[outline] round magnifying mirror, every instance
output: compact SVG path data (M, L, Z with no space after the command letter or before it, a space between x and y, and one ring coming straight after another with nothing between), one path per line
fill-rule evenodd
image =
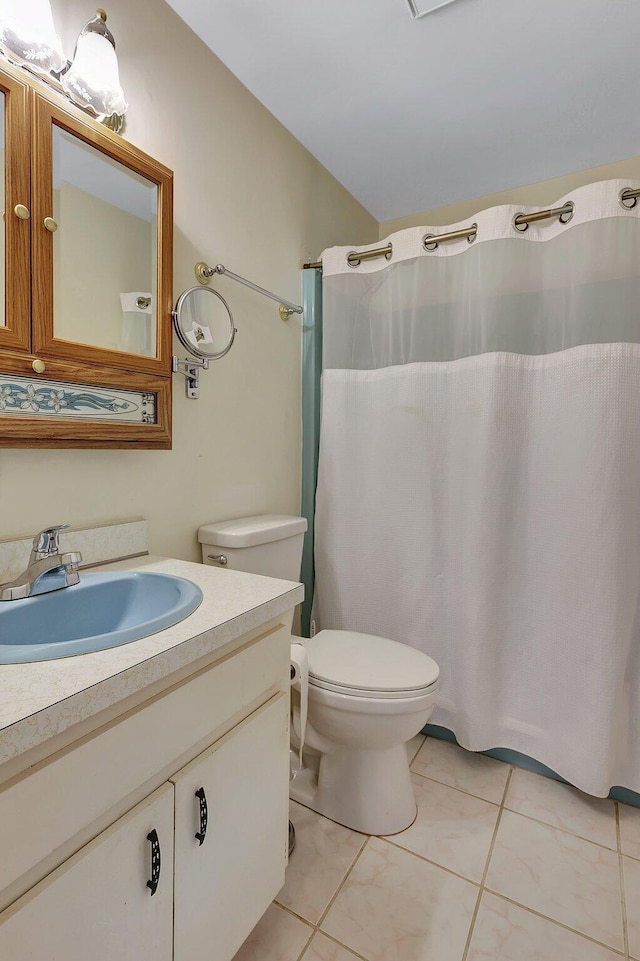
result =
M236 332L231 311L225 300L214 288L199 286L188 289L180 295L173 313L175 330L183 346L195 356L204 359L213 360L221 358L231 349Z

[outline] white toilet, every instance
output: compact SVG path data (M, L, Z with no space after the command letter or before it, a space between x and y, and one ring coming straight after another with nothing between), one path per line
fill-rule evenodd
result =
M305 769L291 782L290 797L349 828L368 834L389 835L406 829L416 817L416 804L409 771L406 743L423 728L432 712L438 690L439 668L435 661L421 652L389 639L348 631L323 630L311 639L292 638L307 648L309 668L308 715L304 753ZM307 525L305 518L276 515L261 515L202 526L198 531L204 563L295 581L299 577L303 540ZM299 744L299 691L292 690L293 721L291 734L294 747Z

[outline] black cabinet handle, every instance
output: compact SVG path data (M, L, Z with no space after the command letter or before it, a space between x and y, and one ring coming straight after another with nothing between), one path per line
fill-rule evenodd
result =
M195 838L198 840L200 847L203 843L206 836L208 816L208 810L206 796L203 786L195 792L195 797L199 799L200 830L195 834Z
M158 887L161 869L161 854L159 841L157 831L154 829L147 834L147 839L151 844L151 880L147 880L147 886L150 890L151 896L155 894Z

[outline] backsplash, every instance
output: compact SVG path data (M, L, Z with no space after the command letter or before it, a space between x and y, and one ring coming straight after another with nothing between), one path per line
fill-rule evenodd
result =
M136 520L127 522L74 530L66 530L61 533L60 544L62 551L81 551L83 558L82 568L112 560L123 559L147 554L147 520ZM26 568L32 545L32 536L19 539L0 540L0 582L12 580Z

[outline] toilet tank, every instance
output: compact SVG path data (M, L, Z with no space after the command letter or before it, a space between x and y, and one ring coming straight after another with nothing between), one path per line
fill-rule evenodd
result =
M304 536L307 526L307 519L295 516L266 514L224 521L205 525L199 528L198 537L202 547L202 558L204 565L225 566L232 569L293 581L299 581ZM226 564L214 558L221 555L226 559Z

